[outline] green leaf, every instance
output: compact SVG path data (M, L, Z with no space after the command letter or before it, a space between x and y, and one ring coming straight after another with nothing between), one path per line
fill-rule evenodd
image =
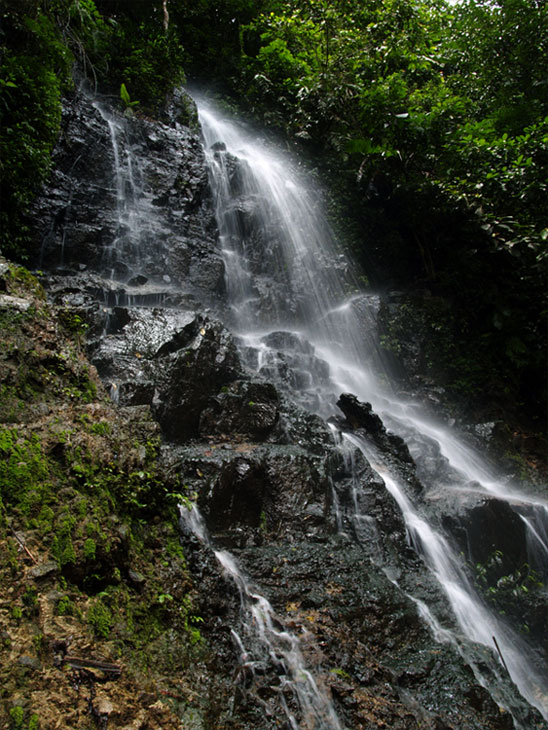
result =
M123 102L127 105L129 105L131 100L128 92L126 87L124 83L122 83L120 89L120 96Z

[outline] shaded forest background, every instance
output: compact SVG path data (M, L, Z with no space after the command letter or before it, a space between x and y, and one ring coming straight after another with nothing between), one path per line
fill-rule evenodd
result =
M173 86L186 83L207 88L294 146L310 161L330 193L333 225L375 288L404 291L407 304L388 325L382 342L397 361L403 336L415 327L418 336L429 335L425 363L450 395L477 410L477 417L525 418L523 426L540 434L546 427L546 245L548 238L548 11L543 0L471 0L454 6L442 0L193 0L23 0L0 3L0 179L1 183L0 246L4 254L23 262L30 260L26 211L48 175L51 153L59 134L62 100L82 78L125 110L159 119Z

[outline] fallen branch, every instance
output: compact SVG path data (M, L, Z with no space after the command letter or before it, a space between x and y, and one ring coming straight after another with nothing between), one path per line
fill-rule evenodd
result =
M27 554L35 564L37 561L27 548L23 540L20 538L12 527L10 527L12 533L15 538L18 542L20 546L24 549Z
M496 648L498 652L499 656L506 671L509 674L508 668L505 661L497 641L495 636L492 636Z
M62 662L76 669L81 669L90 668L99 669L104 672L119 675L121 674L122 668L120 665L102 661L82 658L74 656L67 655L63 657Z

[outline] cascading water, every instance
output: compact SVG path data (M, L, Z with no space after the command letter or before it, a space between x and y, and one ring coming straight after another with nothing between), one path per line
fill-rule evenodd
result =
M226 282L231 313L230 324L242 338L244 350L250 350L250 365L255 358L258 370L275 378L282 365L278 353L283 352L283 362L291 361L294 381L289 384L295 396L326 416L332 412L330 395L341 388L333 382L339 376L346 390L373 389L368 372L362 365L379 352L370 332L379 298L358 291L348 261L325 245L326 227L317 202L288 159L258 143L252 144L231 124L218 118L205 104L199 104L199 113L205 139L227 276ZM312 371L314 382L304 382Z
M112 147L114 180L116 188L116 206L117 228L115 238L105 247L100 268L103 275L120 285L106 294L107 304L118 306L127 304L131 305L156 306L162 303L169 277L165 275L163 279L157 275L158 263L165 259L162 242L167 235L167 231L162 231L152 200L152 191L145 189L140 160L134 153L129 135L128 126L124 118L109 111L100 102L94 102L94 106L107 123Z
M395 499L404 517L410 541L437 578L449 602L464 635L476 642L487 645L495 644L507 669L516 682L521 681L523 686L518 685L523 693L527 692L530 700L543 701L545 679L533 666L528 656L529 646L491 613L478 598L471 586L455 553L444 537L436 532L418 513L405 493L404 487L383 461L381 454L365 441L352 435L345 434L345 438L359 448L383 479L388 490ZM528 686L523 685L524 677L528 677Z
M479 456L450 431L425 414L417 404L400 401L385 384L388 378L380 367L374 324L378 301L375 296L359 292L346 259L337 253L327 224L311 191L291 162L277 150L220 117L206 101L197 100L205 143L225 264L230 312L228 323L239 336L241 351L249 367L271 380L307 408L325 416L333 415L336 398L340 392L354 392L360 399L369 401L390 428L405 439L417 463L427 500L441 504L440 510L479 495L505 500L525 524L531 558L536 566L545 566L548 555L547 505L540 499L529 496L497 479ZM405 489L370 444L362 441L359 445L395 498L405 519L410 541L437 578L450 603L461 633L470 640L492 647L495 635L510 674L523 695L548 719L548 681L532 659L534 651L493 615L474 592L451 544L418 513ZM373 529L366 515L355 515L354 531L358 540ZM416 599L418 610L438 635L445 632L425 605Z
M253 589L231 554L226 551L215 550L210 540L205 523L196 505L190 508L180 505L181 523L190 529L199 540L211 548L224 573L236 584L240 595L243 631L243 640L233 628L232 634L240 653L240 665L238 673L254 676L258 670L264 671L265 664L271 665L275 670L281 707L292 729L307 728L311 730L343 730L330 701L307 668L301 651L299 639L280 624L268 600ZM300 719L291 708L291 700L294 696L297 700L300 712Z

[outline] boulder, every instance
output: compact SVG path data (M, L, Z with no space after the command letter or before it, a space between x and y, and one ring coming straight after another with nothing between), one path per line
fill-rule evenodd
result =
M233 340L229 332L218 322L204 319L197 331L190 326L186 333L187 339L180 340L186 344L174 352L166 355L159 350L157 360L157 376L155 393L152 405L154 414L167 438L179 443L198 436L200 431L200 416L209 404L212 397L217 395L221 389L237 379L241 372L239 357Z

